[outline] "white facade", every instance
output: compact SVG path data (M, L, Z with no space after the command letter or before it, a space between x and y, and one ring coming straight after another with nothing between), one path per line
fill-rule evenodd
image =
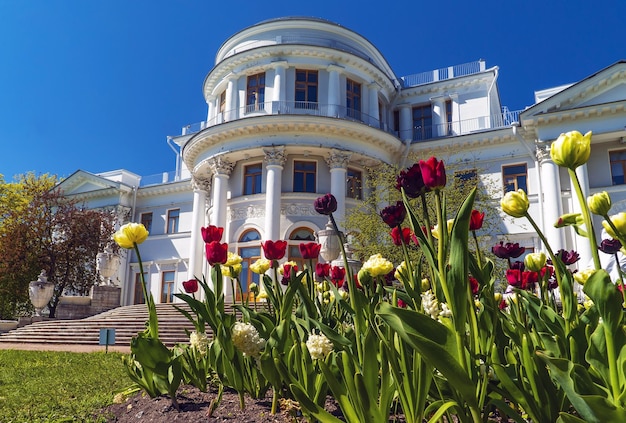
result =
M574 210L567 174L552 164L546 150L561 132L594 130L591 160L581 171L587 192L610 191L617 211L626 209L626 188L623 171L626 167L626 61L619 62L577 83L537 93L538 103L520 113L509 111L500 104L497 82L498 68L486 68L484 60L399 78L376 47L360 35L326 20L301 18L285 18L260 23L235 34L223 43L202 87L208 108L205 121L184 127L181 135L167 138L180 148L175 175L166 174L154 183L124 170L95 175L80 170L60 184L67 194L84 201L91 207L114 207L124 221L151 221L149 239L140 247L151 291L157 302L172 300L171 294L182 290L182 281L207 273L200 228L209 224L225 227L223 242L251 262L260 255L260 240L287 239L293 246L325 227L326 220L311 207L315 198L330 191L339 201L337 217L340 223L347 210L359 204L361 178L367 168L380 163L395 163L407 166L407 154L454 150L453 160L480 171L479 179L511 188L525 187L531 201L531 212L544 229L554 248L578 249L586 260L591 256L573 235L550 229L560 214ZM538 237L525 225L505 219L496 232L529 248L541 249ZM122 304L136 302L134 284L139 272L136 257L128 256L117 275L122 287ZM227 286L227 297L238 295ZM497 206L502 190L494 200Z

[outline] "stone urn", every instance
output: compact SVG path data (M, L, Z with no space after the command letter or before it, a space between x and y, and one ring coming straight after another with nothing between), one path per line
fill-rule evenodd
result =
M330 262L338 258L341 252L341 248L340 239L337 232L334 229L330 220L326 225L325 229L318 231L316 235L318 242L321 246L320 255L325 261Z
M105 251L97 254L96 261L96 268L99 274L103 277L105 281L105 285L113 285L111 279L117 272L119 268L120 264L120 258L115 254L108 249L105 249Z
M35 315L39 317L41 316L41 312L49 302L53 295L55 284L47 280L46 272L42 270L37 280L29 283L29 297L35 309Z

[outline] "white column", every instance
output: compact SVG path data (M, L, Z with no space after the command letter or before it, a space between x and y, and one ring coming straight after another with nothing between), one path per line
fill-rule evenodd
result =
M216 96L212 95L209 95L206 101L207 103L207 117L206 122L207 120L206 126L214 125L215 124L216 106L215 101L216 103Z
M226 122L237 118L236 110L234 110L237 106L237 88L236 86L237 78L234 74L228 80L225 98L225 102L224 121Z
M579 236L573 232L576 241L575 246L575 250L579 253L580 259L579 264L579 268L584 268L589 263L591 263L592 257L592 252L590 244L587 238L584 238ZM583 196L585 201L590 194L587 165L585 164L576 168L575 172L579 180ZM581 213L582 209L574 190L572 188L572 199L574 212ZM597 243L601 242L601 238L600 233L596 233ZM595 226L595 228L601 228L601 226ZM592 219L595 217L592 214Z
M375 82L368 85L369 102L368 113L370 117L369 121L367 123L372 126L375 126L382 129L382 123L379 118L380 116L378 97L380 86ZM378 121L378 125L374 124Z
M281 113L285 109L286 105L285 103L286 99L286 76L285 78L286 69L288 65L286 61L283 61L274 63L275 67L272 101L274 102L273 107L273 113Z
M337 199L337 211L333 214L340 229L343 229L345 218L345 212L347 176L347 168L351 154L343 151L333 149L326 161L330 168L331 178L331 194Z
M445 97L441 96L431 98L432 104L432 116L433 122L432 135L433 137L442 136L446 134L445 130L446 122Z
M226 228L227 199L229 187L228 186L228 180L234 166L231 162L221 157L217 157L210 160L210 166L214 176L213 186L212 190L213 196L213 202L212 215L210 220L210 224L220 227Z
M188 279L195 277L202 278L203 269L204 243L201 234L201 228L206 225L205 221L206 211L206 203L207 193L211 188L210 180L202 178L193 177L192 181L193 187L193 200L192 221L190 245L189 260L189 270Z
M539 198L539 207L542 207L544 212L544 224L543 231L553 251L565 248L565 241L563 229L553 227L563 213L562 204L562 197L559 171L559 167L553 162L547 149L543 149L537 148L537 155L541 169L541 173L543 192L543 198Z
M328 115L332 117L337 117L339 113L341 103L340 76L340 72L342 69L341 67L334 65L330 65L327 69L329 73L328 96Z
M281 199L282 172L285 161L285 146L264 149L265 156L266 182L265 230L263 239L275 241L280 239L280 221Z
M411 105L409 104L401 104L399 112L399 137L402 141L411 140L413 139L413 119Z

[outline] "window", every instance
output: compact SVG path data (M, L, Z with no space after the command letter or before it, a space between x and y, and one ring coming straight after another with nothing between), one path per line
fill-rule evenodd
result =
M294 163L294 171L293 192L305 192L316 193L316 162L296 161Z
M223 117L223 115L225 111L226 95L226 91L223 91L220 95L220 102L219 106L220 110L220 115L221 113Z
M348 198L362 199L362 172L353 168L347 168L347 179L346 194Z
M393 113L393 121L394 129L398 135L399 137L400 127L400 115L399 110L394 110Z
M244 183L243 194L248 195L261 193L262 171L262 163L250 165L244 167Z
M255 111L264 110L265 94L265 73L261 73L249 76L248 76L247 80L246 103L246 112L250 112Z
M166 233L170 234L179 232L178 231L179 221L180 209L171 209L173 210L168 210L167 215L167 226Z
M432 138L432 108L430 104L425 105L413 107L412 112L414 134L413 135L413 140L423 140Z
M175 271L164 271L162 274L162 282L161 299L161 303L169 303L173 302L174 295L175 275Z
M291 232L289 237L288 256L288 260L296 262L298 266L298 270L300 271L304 269L305 263L308 267L308 260L304 260L300 252L299 245L303 243L315 242L315 237L314 233L311 229L307 228L298 228ZM315 258L313 261L313 267L318 262Z
M625 183L626 165L626 150L618 150L609 152L611 172L612 182L613 185L620 185Z
M295 107L305 109L317 109L318 93L318 72L311 70L296 70L295 95Z
M504 189L504 193L511 191L517 191L518 189L522 189L527 192L527 166L524 162L524 164L520 164L508 166L504 166L502 170Z
M141 281L140 273L136 273L135 276L134 293L133 304L145 304L145 300ZM147 273L144 273L144 278L148 279L147 278Z
M452 101L448 99L445 103L446 126L446 130L445 135L451 135L453 134L452 129Z
M347 112L348 116L356 119L361 120L361 84L358 83L347 78L346 93L346 102Z
M238 249L238 253L242 260L242 268L239 279L241 287L237 286L235 288L235 296L236 300L241 300L246 299L249 294L249 287L251 283L255 283L260 286L260 275L255 273L250 270L250 265L261 257L261 248L259 247L260 235L256 230L251 229L244 232L239 239L239 243L252 243L256 245L252 246L242 246Z
M153 216L152 212L148 212L144 213L141 213L140 218L140 223L143 224L147 231L150 232L152 223Z

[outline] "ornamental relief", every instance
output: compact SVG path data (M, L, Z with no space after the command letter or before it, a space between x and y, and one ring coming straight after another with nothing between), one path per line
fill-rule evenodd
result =
M281 206L281 215L290 216L320 216L314 208L312 204L302 203L292 203L290 204L285 204Z
M260 218L265 216L265 206L256 206L250 205L244 207L234 208L230 207L229 219L230 221L237 220L244 220L254 218Z

